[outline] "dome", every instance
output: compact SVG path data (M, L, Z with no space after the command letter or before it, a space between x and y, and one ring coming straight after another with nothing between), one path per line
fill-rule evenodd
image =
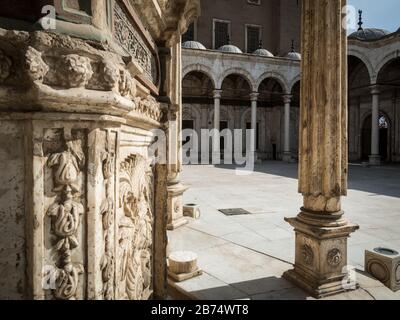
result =
M293 51L289 52L286 56L286 58L294 60L301 60L301 54L297 52Z
M238 54L243 53L239 48L233 45L229 44L227 45L225 45L219 48L218 47L218 51L229 53L234 53Z
M182 44L182 48L190 49L205 50L206 50L206 47L199 42L195 41L187 41Z
M301 54L295 51L295 47L294 40L292 40L291 49L291 50L285 57L285 58L293 60L299 60L297 61L301 60Z
M364 29L360 28L359 30L351 34L348 38L351 39L363 41L371 41L378 40L391 33L391 32L388 31L383 29L369 28Z
M255 55L267 57L274 57L274 55L272 53L265 49L261 48L257 49L253 54Z

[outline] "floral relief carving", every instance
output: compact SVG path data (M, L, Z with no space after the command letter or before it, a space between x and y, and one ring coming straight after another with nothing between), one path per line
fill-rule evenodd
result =
M42 81L46 75L48 73L49 69L48 65L43 61L42 57L42 53L38 51L34 48L33 47L29 47L25 55L26 61L26 68L28 75L32 81L38 81L36 80Z
M0 83L4 82L4 81L10 76L12 63L11 59L7 56L6 56L4 52L0 49Z
M139 98L135 99L136 105L136 110L140 113L156 121L160 121L162 116L162 113L160 105L153 97L150 96L146 98L148 99L143 99Z
M301 249L301 253L303 260L303 261L306 265L310 266L313 264L314 260L314 253L312 249L309 245L305 244L304 244Z
M156 62L154 57L149 49L145 44L142 38L132 25L128 17L124 11L116 1L116 5L114 7L114 28L115 30L114 35L116 39L125 51L135 59L144 70L146 77L154 83L155 83L157 78L156 69Z
M342 261L342 254L340 250L338 249L331 249L333 250L329 251L327 259L329 265L334 266L339 266Z
M85 87L93 75L93 70L91 65L91 61L89 58L77 55L78 54L69 54L61 57L58 63L59 70L58 71L58 79L61 85L65 87L72 88Z
M54 295L56 299L71 300L76 298L76 294L79 282L79 277L84 271L83 264L72 262L72 251L80 245L77 234L80 226L81 217L84 213L84 207L80 198L80 185L79 176L85 164L85 156L82 149L81 140L77 139L72 139L65 142L65 151L53 154L48 158L47 166L53 169L54 192L58 195L57 200L48 209L47 214L51 219L51 232L57 239L54 249L58 254L56 285Z
M146 300L150 298L152 294L152 256L153 234L153 197L152 174L149 173L150 167L149 162L143 157L139 155L132 155L121 164L120 177L120 206L123 212L123 215L119 222L119 254L118 259L120 263L119 277L120 285L120 297L123 299L136 300Z
M106 150L102 156L102 169L105 188L105 198L102 203L100 211L102 216L102 221L104 236L104 254L101 260L100 267L102 272L103 290L103 298L106 300L114 300L114 279L115 261L113 251L113 244L111 240L113 235L112 230L115 212L112 181L114 176L115 156L110 147L110 137L108 137L106 143Z

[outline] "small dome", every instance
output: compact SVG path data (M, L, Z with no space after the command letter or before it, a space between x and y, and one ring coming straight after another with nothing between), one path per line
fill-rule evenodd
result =
M293 51L289 52L286 56L286 58L294 60L299 60L300 62L301 58L301 54L297 52Z
M194 41L187 41L182 44L182 48L193 49L202 50L206 50L206 47L202 44L200 42Z
M378 40L391 33L388 31L383 29L369 28L364 29L360 28L359 30L351 34L350 34L348 38L351 39L363 41L371 41Z
M219 48L218 47L218 51L229 53L234 53L239 54L243 53L239 48L233 45L229 44L227 45L225 45Z
M261 48L257 49L253 54L255 55L267 57L274 57L274 55L272 53L265 49Z

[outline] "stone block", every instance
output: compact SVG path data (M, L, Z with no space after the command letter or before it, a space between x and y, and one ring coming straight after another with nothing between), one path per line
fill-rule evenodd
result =
M392 290L396 291L400 290L400 253L394 250L386 248L377 248L371 251L367 250L365 252L365 270L374 277L380 281L386 286Z
M199 219L201 214L200 210L200 206L195 204L187 204L183 206L183 215L194 219Z

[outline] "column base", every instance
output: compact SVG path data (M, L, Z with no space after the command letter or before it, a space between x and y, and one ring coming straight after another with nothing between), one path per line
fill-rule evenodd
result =
M343 285L343 283L345 276L341 276L338 280L325 283L321 282L317 278L309 277L302 273L295 270L297 269L293 269L284 273L282 277L308 293L314 298L319 299L358 289L359 289L359 285L355 283L355 287L351 289L346 289Z
M189 220L183 217L182 218L176 219L167 225L167 230L172 231L177 229L187 224L188 224Z
M189 188L181 184L182 183L179 183L168 186L167 191L168 189L168 219L167 230L174 230L188 223L188 219L185 218L183 214L183 193Z
M221 163L221 154L222 156L221 152L212 152L211 157L211 164L216 165L222 164ZM214 159L217 159L218 162L216 163L214 163Z
M285 273L283 277L309 293L316 298L320 298L340 293L357 289L357 287L353 281L350 286L347 282L348 271L347 268L347 240L350 234L358 229L358 225L352 224L341 218L343 212L339 212L334 214L322 213L315 213L307 212L303 209L297 218L284 219L295 228L296 235L295 256L295 262L294 269Z
M381 165L381 156L379 155L370 155L369 158L369 163L370 165L379 166Z
M282 162L287 162L291 163L292 161L292 156L291 152L284 152L282 160L284 161Z

